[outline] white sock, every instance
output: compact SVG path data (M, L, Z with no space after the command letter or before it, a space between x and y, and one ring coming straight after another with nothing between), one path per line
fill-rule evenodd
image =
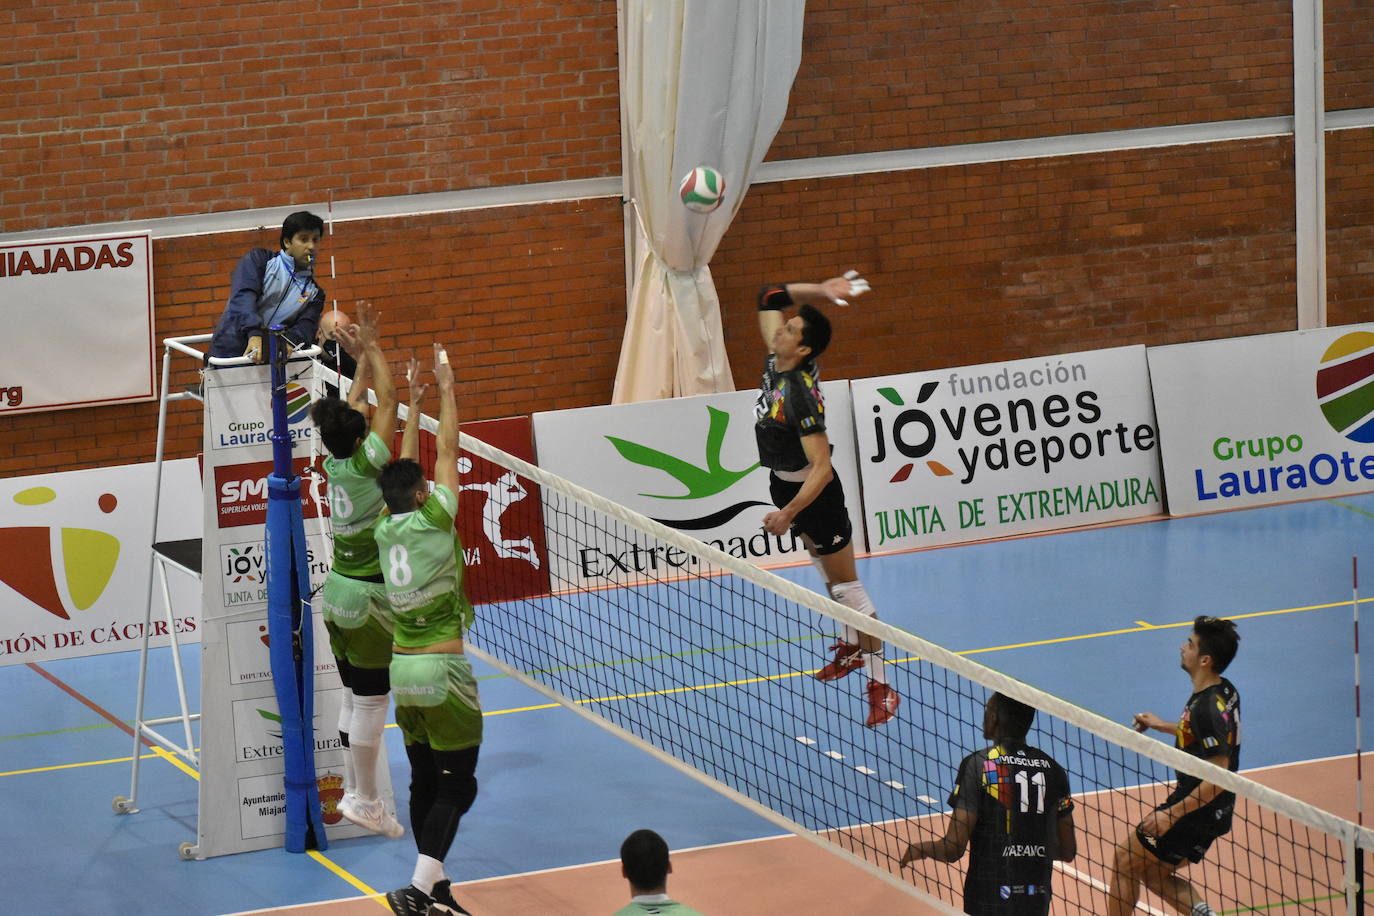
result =
M377 774L377 762L382 743L382 736L388 709L389 695L375 696L354 696L353 701L353 716L349 731L352 751L351 755L358 795L365 800L373 800L378 797Z
M836 583L830 588L834 600L859 613L872 618L876 618L876 612L861 582L856 580L851 582ZM859 644L860 634L855 628L845 624L844 631L844 641L849 644L854 645Z
M1191 912L1193 916L1216 916L1215 910L1208 904L1204 902L1198 902L1193 907Z
M338 724L341 740L347 741L348 745L344 749L344 788L345 794L354 794L356 790L356 780L353 756L351 749L352 739L350 730L353 711L353 695L346 687L342 692L342 699Z
M417 860L411 883L415 887L427 895L432 895L434 885L445 878L443 863L437 859L422 854L417 856Z
M881 652L870 653L866 652L861 654L864 670L870 679L883 684L888 684L886 676L883 656Z

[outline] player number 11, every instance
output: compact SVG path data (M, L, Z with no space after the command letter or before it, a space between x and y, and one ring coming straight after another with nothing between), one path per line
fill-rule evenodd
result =
M1025 814L1031 810L1031 794L1035 795L1034 814L1044 814L1045 788L1045 775L1043 771L1037 771L1032 775L1023 770L1018 770L1014 776L1019 789L1020 811ZM1032 794L1032 788L1038 790Z

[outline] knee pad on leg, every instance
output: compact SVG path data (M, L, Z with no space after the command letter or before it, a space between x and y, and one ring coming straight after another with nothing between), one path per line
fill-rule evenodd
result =
M837 583L832 586L831 590L834 600L856 612L868 617L876 617L876 612L869 598L863 585L860 581L856 581ZM857 644L859 640L859 634L858 630L846 624L844 630L844 641L851 644Z
M385 726L389 703L389 696L384 694L380 696L357 696L353 698L353 705L352 717L349 731L351 743L358 745L371 746L380 745Z

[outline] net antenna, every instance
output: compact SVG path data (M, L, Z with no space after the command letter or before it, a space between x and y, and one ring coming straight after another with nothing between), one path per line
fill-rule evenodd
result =
M551 591L531 599L495 601L480 608L466 645L473 655L771 822L850 861L942 913L963 912L965 864L924 861L903 870L898 861L910 843L942 836L948 817L945 801L964 755L989 745L981 730L984 706L994 690L1034 707L1038 714L1027 741L1053 757L1068 773L1075 806L1079 857L1053 877L1054 912L1098 916L1105 911L1116 847L1167 794L1179 772L1194 775L1237 795L1233 828L1187 876L1217 912L1334 913L1354 904L1346 878L1356 851L1374 844L1374 832L1197 758L896 627L866 616L731 555L731 543L704 543L460 432L461 449L524 478L521 485L541 492ZM879 729L865 729L860 685L812 678L828 642L847 624L888 644L892 678L906 699L896 718ZM423 416L421 427L433 434L436 421Z
M1362 729L1359 635L1359 598L1357 557L1352 555L1352 607L1353 629L1354 682L1355 736L1355 774L1356 824L1363 828ZM1365 876L1363 864L1365 851L1363 847L1358 846L1352 851L1351 874L1354 899L1349 909L1349 913L1363 913L1363 902L1365 886Z
M281 325L274 325L268 334L271 382L273 469L267 480L268 493L265 543L268 602L268 622L272 675L280 716L283 744L286 830L284 844L288 853L328 848L316 779L313 728L314 702L314 656L309 569L301 503L301 478L295 474L293 463L293 441L287 421L287 346Z

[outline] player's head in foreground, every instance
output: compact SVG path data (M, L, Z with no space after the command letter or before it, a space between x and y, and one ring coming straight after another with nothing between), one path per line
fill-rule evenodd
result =
M353 323L349 315L334 307L322 313L317 329L317 340L321 342L337 339L337 331L341 328L349 328Z
M1188 639L1180 648L1180 666L1191 675L1205 667L1217 676L1223 673L1236 655L1240 638L1235 623L1231 620L1201 615L1195 618L1192 631Z
M423 505L429 494L429 489L421 466L414 459L402 458L389 462L380 472L378 483L389 511L393 514L400 514L413 511Z
M983 732L985 738L1000 743L1022 743L1034 721L1035 711L1033 707L1000 693L994 693L987 702L984 715Z
M368 433L368 423L363 414L337 397L325 397L313 403L310 410L311 418L320 432L321 440L334 458L342 460L351 457Z
M298 267L306 267L311 264L324 232L324 222L320 217L307 211L298 211L287 216L283 223L280 238L281 247L295 262Z
M649 829L641 829L633 832L623 842L620 849L622 865L622 875L627 879L634 894L665 894L667 876L671 871L668 846L661 836Z

